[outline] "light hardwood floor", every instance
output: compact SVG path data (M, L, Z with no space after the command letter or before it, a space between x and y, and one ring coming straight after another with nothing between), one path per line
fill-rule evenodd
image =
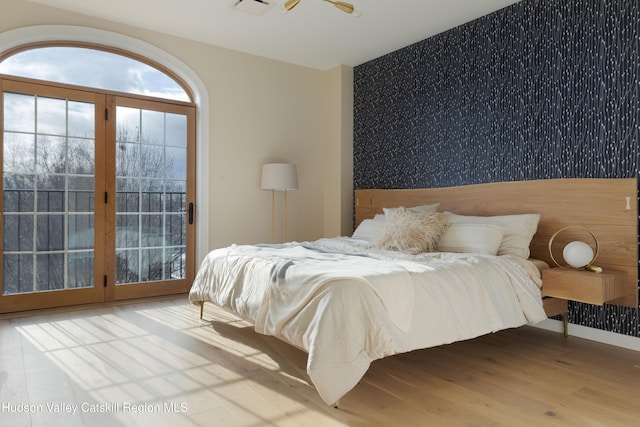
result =
M0 318L0 425L9 427L32 426L224 426L537 426L640 426L640 353L529 327L504 331L464 342L407 353L374 362L360 384L342 399L340 410L323 404L304 374L305 354L273 338L257 335L248 325L208 303L203 320L198 319L199 308L188 304L184 296L84 309L49 311L26 315Z

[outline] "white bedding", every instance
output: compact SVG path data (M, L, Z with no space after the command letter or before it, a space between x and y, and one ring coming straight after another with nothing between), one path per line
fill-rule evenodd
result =
M515 257L451 253L426 253L415 256L386 251L370 251L365 242L346 237L279 245L233 246L212 251L202 263L189 295L190 301L198 305L201 301L211 302L252 322L257 332L278 337L309 353L307 371L322 399L330 405L354 387L362 377L372 361L390 355L476 337L488 333L546 319L541 297L539 272L530 262Z

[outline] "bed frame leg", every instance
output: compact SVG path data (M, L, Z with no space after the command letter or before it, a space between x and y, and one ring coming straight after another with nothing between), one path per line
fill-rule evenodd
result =
M201 301L200 304L200 319L204 318L203 317L203 311L204 305L204 301Z
M563 331L564 337L568 337L568 311L567 313L566 311L562 313L563 327Z
M339 405L340 401L338 399L333 405L333 406L335 409L339 409Z

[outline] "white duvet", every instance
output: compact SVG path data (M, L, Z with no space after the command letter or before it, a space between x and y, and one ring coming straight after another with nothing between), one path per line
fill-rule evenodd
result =
M252 322L257 332L278 337L308 352L307 372L323 400L329 404L334 403L355 386L367 370L372 361L390 355L476 337L488 333L546 319L542 304L538 270L525 260L504 256L446 253L427 253L414 256L387 251L370 251L365 242L345 237L308 242L273 245L236 245L211 251L202 263L189 295L192 303L211 302Z

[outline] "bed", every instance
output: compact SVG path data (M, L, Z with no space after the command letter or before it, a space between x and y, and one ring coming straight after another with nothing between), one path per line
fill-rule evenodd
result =
M549 255L545 245L549 235L562 226L580 224L607 233L615 231L613 249L607 234L600 242L605 264L625 262L635 254L634 266L637 261L637 243L627 243L627 228L637 216L635 180L587 180L577 179L484 184L444 189L397 190L356 190L355 234L306 242L291 242L275 245L233 245L211 251L202 263L189 294L190 301L201 306L208 301L251 322L258 333L274 336L308 353L307 372L321 398L328 404L333 404L357 385L372 361L396 354L473 338L503 329L539 322L566 309L566 305L544 304L540 270L549 267ZM619 265L629 273L629 281L637 283L637 274L631 266ZM601 209L594 206L594 196L603 198ZM610 253L631 250L617 258ZM590 197L575 196L587 190Z

